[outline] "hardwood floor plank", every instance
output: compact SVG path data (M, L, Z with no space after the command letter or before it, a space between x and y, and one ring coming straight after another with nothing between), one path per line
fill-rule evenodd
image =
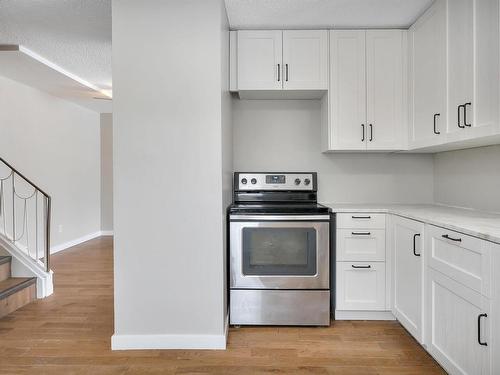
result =
M113 275L112 238L102 237L77 246L52 257L52 266L54 270L55 291L53 296L30 304L0 320L0 374L75 375L198 374L278 374L391 375L446 374L437 364L397 322L362 322L336 321L329 327L253 327L229 328L228 350L170 350L110 351L110 338L113 333Z

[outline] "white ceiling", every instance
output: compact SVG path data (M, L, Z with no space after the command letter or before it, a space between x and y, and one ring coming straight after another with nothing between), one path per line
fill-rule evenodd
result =
M283 29L290 28L294 29L299 28L353 28L357 27L368 28L377 28L408 27L429 7L433 0L225 0L230 24L232 29L272 28Z
M67 71L102 89L111 89L111 0L0 0L0 44L20 44L24 46Z
M0 0L0 44L20 44L69 72L104 90L110 89L112 84L111 61L111 0ZM434 0L225 0L231 27L235 29L246 28L293 28L368 27L408 27Z

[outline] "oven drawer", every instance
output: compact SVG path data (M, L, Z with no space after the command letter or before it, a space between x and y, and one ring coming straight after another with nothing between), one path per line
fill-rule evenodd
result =
M382 213L341 213L337 215L337 228L344 229L385 229L385 225L386 215Z
M235 325L305 325L328 326L330 323L330 292L318 290L298 291L274 290L230 290L230 324Z
M338 261L385 261L385 230L383 229L357 230L345 229L337 229L337 245L336 252Z

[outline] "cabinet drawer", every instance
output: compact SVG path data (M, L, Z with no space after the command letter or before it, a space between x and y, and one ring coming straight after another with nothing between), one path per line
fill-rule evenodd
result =
M342 213L337 215L337 228L346 229L385 229L385 214L361 213Z
M357 230L349 229L337 229L337 261L385 261L385 230L383 229Z
M457 232L430 225L426 225L426 232L428 254L427 261L428 266L444 274L454 280L478 292L487 297L490 297L491 263L490 249L486 241Z
M336 277L337 283L336 288L337 292L336 299L336 310L351 310L380 311L385 310L385 263L379 262L337 262L336 268Z

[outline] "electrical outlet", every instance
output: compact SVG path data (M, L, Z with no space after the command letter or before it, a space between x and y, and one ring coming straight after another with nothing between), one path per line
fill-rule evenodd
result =
M58 228L58 232L61 233L63 232L63 225L59 225Z

